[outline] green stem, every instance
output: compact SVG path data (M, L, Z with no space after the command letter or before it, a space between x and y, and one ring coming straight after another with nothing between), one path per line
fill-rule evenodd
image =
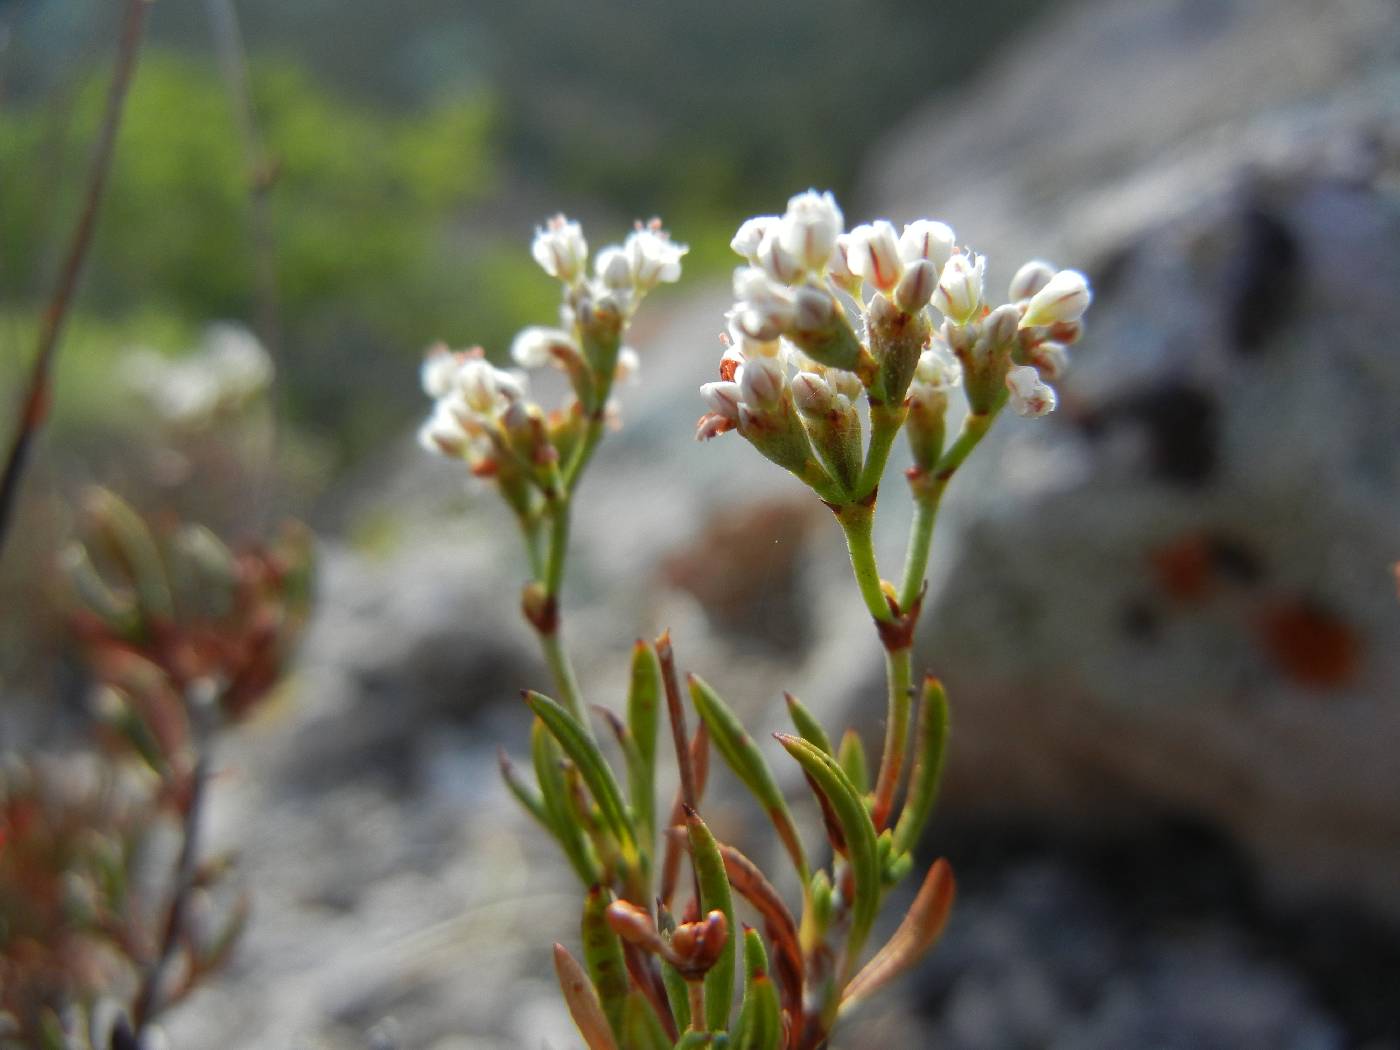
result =
M886 667L888 687L888 707L885 742L876 787L872 818L877 830L885 826L893 808L894 798L900 782L907 750L912 702L911 697L912 671L911 650L908 646L886 651Z
M872 617L879 622L891 622L894 617L882 588L873 543L873 507L857 504L847 504L838 509L837 516L845 535L854 575L862 597Z
M559 702L591 735L591 725L585 711L580 689L567 651L562 642L560 630L557 625L554 630L547 633L539 632L538 636L542 650L559 693Z
M892 409L887 406L871 401L870 406L871 434L864 465L855 490L856 501L867 499L877 489L885 470L892 447L903 425L906 413L902 405Z
M916 494L914 512L901 587L899 594L899 604L902 612L908 613L918 600L922 589L930 553L932 538L941 498L946 482L934 481L925 491Z

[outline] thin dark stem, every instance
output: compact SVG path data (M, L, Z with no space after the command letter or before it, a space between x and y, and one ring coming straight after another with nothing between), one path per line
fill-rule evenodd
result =
M117 57L89 172L84 203L60 272L54 293L42 317L32 367L0 481L0 552L3 552L23 475L35 438L46 417L50 401L51 373L62 330L89 251L109 174L129 86L135 72L149 0L128 0L117 52Z
M176 866L171 901L156 958L146 973L132 1010L132 1023L138 1035L163 1007L160 996L165 974L174 957L187 922L190 899L196 878L199 855L200 826L209 776L211 747L206 733L198 742L199 753L192 775L190 794L183 814L182 843Z

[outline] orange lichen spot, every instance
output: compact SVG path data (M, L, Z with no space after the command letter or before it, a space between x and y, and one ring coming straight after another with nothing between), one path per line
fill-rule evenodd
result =
M1294 682L1312 688L1341 688L1353 681L1359 670L1363 652L1363 641L1352 626L1330 611L1303 598L1279 602L1263 613L1259 625L1261 643L1281 671Z

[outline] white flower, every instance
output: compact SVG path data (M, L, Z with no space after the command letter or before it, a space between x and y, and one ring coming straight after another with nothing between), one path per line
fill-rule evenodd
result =
M781 223L766 234L757 251L754 262L765 271L773 280L785 285L790 285L803 275L803 266L800 258L786 249L779 236L782 228Z
M1051 341L1047 341L1036 346L1027 352L1027 358L1030 364L1034 366L1045 380L1054 382L1064 377L1069 365L1069 351L1063 344Z
M634 275L627 251L619 245L611 245L601 249L595 259L595 272L598 279L604 287L614 290L632 289L634 282Z
M1040 327L1080 319L1093 298L1087 280L1082 273L1072 270L1060 270L1030 300L1020 323L1021 327Z
M951 389L961 385L963 379L962 366L945 346L935 341L935 345L921 353L916 367L914 381L919 384L939 389Z
M511 347L511 358L522 367L529 369L539 368L548 364L565 365L579 356L579 351L570 335L562 329L538 326L524 328L515 338Z
M732 325L745 337L762 342L769 342L778 338L792 322L795 310L794 297L790 289L773 281L764 270L757 267L740 267L735 272L733 282L734 293L737 301L731 315Z
M769 230L779 224L781 220L779 216L760 216L748 219L740 227L730 245L733 251L750 262L756 264L758 250Z
M933 303L947 319L957 325L964 325L973 319L982 302L986 266L984 257L960 253L952 256L944 266L937 289L933 298Z
M858 294L862 279L851 270L848 260L850 245L850 234L843 234L837 237L833 250L826 264L827 274L836 285L854 295Z
M953 229L942 222L921 219L905 226L898 243L899 255L904 263L911 264L921 259L931 262L936 273L940 273L953 254L955 238Z
M627 237L624 246L636 286L642 290L647 290L659 283L673 283L679 279L681 272L680 259L689 251L687 246L673 243L668 233L661 226L658 219L644 226L640 225Z
M1013 366L1008 372L1005 380L1010 396L1010 402L1014 410L1021 416L1033 418L1045 416L1056 408L1057 398L1054 390L1041 380L1039 373L1032 365Z
M550 275L570 285L575 284L585 273L587 262L588 248L579 223L559 214L550 219L545 227L538 228L532 246L532 255L541 267Z
M912 261L894 290L893 301L905 313L914 315L928 306L938 283L938 274L932 262L921 258Z
M745 361L739 368L736 377L742 393L743 403L755 409L767 408L777 404L787 383L786 371L776 358L758 357Z
M903 268L898 249L898 240L893 227L888 221L879 220L874 223L857 226L850 231L850 238L847 244L847 264L851 272L883 292L888 292L894 288L902 275Z
M792 382L793 397L798 410L807 415L815 416L824 414L836 407L836 396L830 385L822 376L813 372L805 371L798 373Z
M418 443L429 452L451 457L460 457L465 454L469 439L467 432L445 400L435 404L433 412L418 430Z
M421 383L425 392L431 398L441 398L453 388L457 374L463 363L462 357L452 352L445 343L436 343L427 352L420 370Z
M819 194L814 189L791 197L778 229L778 237L784 250L806 269L819 272L827 262L844 227L844 217L832 194L828 192Z
M797 332L818 332L826 328L836 316L837 304L830 291L824 288L813 285L803 285L796 290L794 297L794 307L793 326Z
M1014 303L1028 300L1046 286L1054 276L1056 271L1053 266L1042 260L1031 260L1021 266L1013 277L1009 287L1009 297Z

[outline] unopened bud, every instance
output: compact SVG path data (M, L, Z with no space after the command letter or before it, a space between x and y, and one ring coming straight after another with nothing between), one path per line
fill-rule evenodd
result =
M899 239L899 254L904 263L911 264L922 259L932 263L936 276L954 253L955 237L952 228L941 222L924 219L906 225Z
M768 232L780 222L779 216L761 216L747 219L740 227L730 245L733 251L751 263L756 264L758 250Z
M799 332L817 332L829 325L836 313L837 305L830 292L825 289L810 285L804 285L795 291L792 325Z
M613 245L600 250L595 261L595 273L604 286L616 290L630 289L634 283L632 267L625 249L620 246Z
M786 375L782 365L773 358L759 357L747 361L738 369L738 380L744 402L756 409L770 408L780 402L786 383Z
M995 347L1009 346L1016 337L1019 318L1019 311L1014 304L1004 304L987 315L982 322L982 338Z
M851 230L848 246L847 262L852 272L882 292L889 292L896 286L902 274L902 265L898 249L898 239L892 226L887 220L879 220L873 223L860 225Z
M1043 379L1049 382L1054 382L1062 378L1068 370L1069 362L1069 352L1064 345L1053 342L1043 342L1027 353L1027 363L1035 367Z
M832 194L828 192L819 194L814 189L791 198L778 228L780 241L784 250L807 270L818 271L826 264L844 225L844 217Z
M782 242L779 235L782 228L781 224L768 232L758 250L755 261L771 279L785 285L790 285L803 274L803 264L801 258L788 250Z
M690 979L697 979L714 966L725 946L729 937L728 921L722 911L712 910L701 921L681 923L672 934L670 946L674 956L674 963L684 976Z
M954 324L965 324L975 317L982 303L985 268L985 260L979 256L960 253L952 256L944 266L933 300L934 305Z
M423 389L429 397L440 398L449 392L452 388L462 361L461 356L453 353L444 342L435 343L427 352L420 373Z
M1092 297L1087 280L1082 273L1072 270L1060 270L1030 299L1020 323L1022 327L1037 327L1078 320L1090 304Z
M794 296L793 319L786 336L806 355L823 366L853 371L859 368L864 351L844 311L828 288L808 284L797 289Z
M1029 300L1048 284L1055 274L1055 268L1042 260L1032 260L1021 266L1013 277L1009 286L1009 297L1014 303Z
M938 277L934 264L927 259L917 259L910 264L894 291L893 300L900 309L909 314L917 313L929 305L937 285Z
M792 386L794 402L799 411L805 416L824 416L835 407L835 394L830 386L822 376L812 372L801 372L793 379Z
M859 296L863 279L851 270L848 259L851 241L849 234L843 234L837 237L835 245L826 265L827 275L837 286L852 296Z
M739 422L739 406L744 396L738 382L722 381L703 384L700 390L701 394L711 411L733 422Z
M538 326L533 326L522 329L511 344L511 358L523 368L532 369L551 364L567 369L579 356L579 351L570 335L561 329Z

